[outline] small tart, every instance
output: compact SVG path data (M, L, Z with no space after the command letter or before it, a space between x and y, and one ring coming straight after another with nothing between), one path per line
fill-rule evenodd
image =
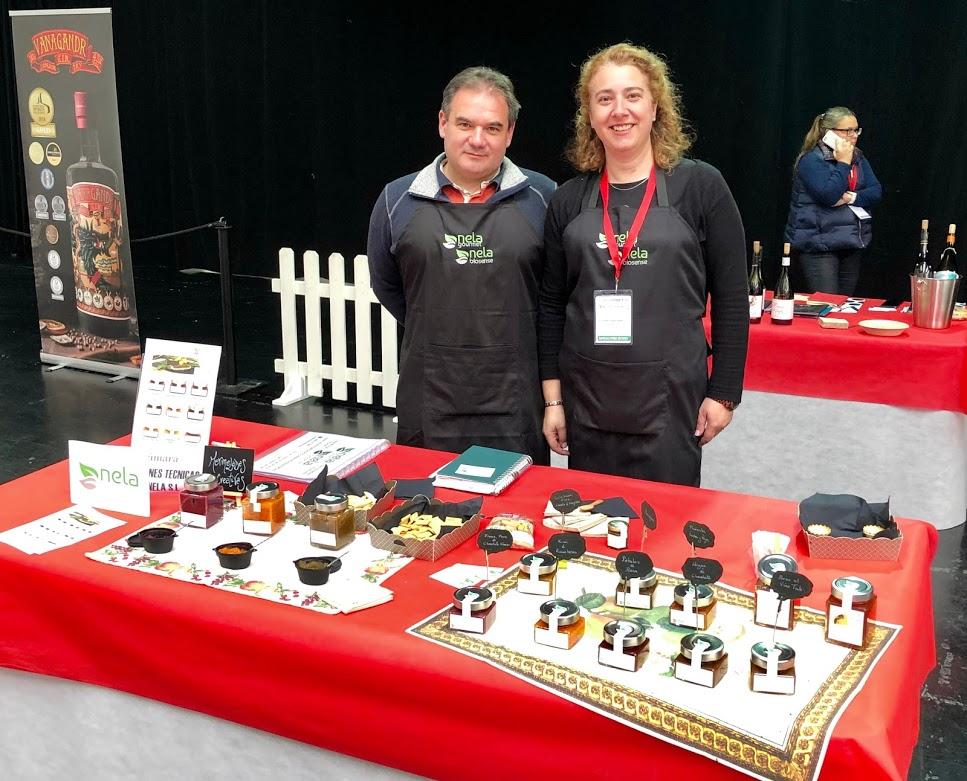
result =
M862 527L863 535L869 538L872 538L883 531L884 531L884 527L880 525L876 524L869 524Z
M831 529L828 525L815 523L817 524L811 524L806 527L806 531L810 534L817 536L829 536L831 533Z

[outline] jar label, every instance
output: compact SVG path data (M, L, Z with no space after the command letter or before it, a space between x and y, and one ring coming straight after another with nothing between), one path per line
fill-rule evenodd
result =
M691 663L687 661L683 662L679 660L675 664L675 676L677 679L708 687L714 686L714 673L700 666L696 667Z
M254 520L248 519L243 519L243 532L246 533L266 535L272 534L272 523L269 521Z
M707 627L704 626L704 614L693 612L686 612L682 610L672 609L669 612L669 621L674 625L703 630Z
M795 693L795 675L776 675L771 677L766 673L753 673L752 687L753 691L767 693L786 694L791 695Z
M637 591L625 592L619 590L617 593L616 604L621 607L626 607L644 609L652 609L652 600L651 595L639 593Z
M334 549L336 545L336 537L335 533L325 532L310 529L310 543L312 544L326 546Z
M181 520L182 523L187 526L203 528L207 528L207 516L204 514L193 513L182 510L180 514Z
M616 533L612 533L609 524L609 530L607 538L607 543L609 547L616 549L624 549L627 545L627 524L618 524L617 526Z
M827 635L829 639L857 647L862 647L865 633L865 613L835 605L830 605L827 616Z
M631 672L635 672L636 659L635 655L627 654L617 649L607 649L599 647L598 660L599 664L625 670Z
M549 629L535 628L535 636L534 638L536 643L564 650L568 650L569 637L566 632L551 631Z
M518 591L522 593L546 596L551 596L551 582L546 580L535 580L527 578L518 578Z
M456 615L451 612L449 624L451 629L475 633L484 633L484 619L472 616Z
M755 596L755 615L754 622L761 625L786 629L791 628L791 600L782 600L781 605L777 594L770 589L757 589Z

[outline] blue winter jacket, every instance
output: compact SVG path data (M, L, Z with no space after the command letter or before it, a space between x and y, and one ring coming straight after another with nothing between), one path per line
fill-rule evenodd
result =
M847 205L833 206L847 190L851 166L836 161L830 148L821 142L798 161L793 184L789 214L784 237L798 252L817 253L868 247L872 237L872 219L860 220ZM867 160L860 150L856 148L853 159L858 165L858 176L855 191L857 195L854 205L872 213L872 208L882 199L882 188Z

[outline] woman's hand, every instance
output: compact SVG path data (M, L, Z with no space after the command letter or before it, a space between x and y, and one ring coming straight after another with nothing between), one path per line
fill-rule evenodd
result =
M704 446L730 424L734 413L716 400L705 398L699 410L695 432L695 437L701 437L699 445ZM546 415L545 417L545 433L546 431Z
M566 456L569 454L566 436L566 425L563 405L556 405L545 408L543 427L543 433L551 449L558 454Z
M838 138L836 146L834 150L834 157L837 161L848 165L852 163L854 150L855 148L854 144L843 138Z

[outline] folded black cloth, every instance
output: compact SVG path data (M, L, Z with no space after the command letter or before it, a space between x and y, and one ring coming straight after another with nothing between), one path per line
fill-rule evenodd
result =
M396 498L403 499L412 498L418 495L422 495L432 499L434 496L434 490L432 479L426 478L424 479L396 479L397 483L395 493Z
M869 525L877 525L883 527L883 531L878 533L875 538L895 538L900 535L889 509L889 501L881 503L869 503L861 497L847 494L839 495L830 495L817 493L802 501L799 506L799 518L804 529L813 524L821 524L831 528L831 536L859 538L864 537L863 528Z
M313 504L317 495L325 493L335 493L348 495L361 496L368 491L378 502L387 492L386 482L376 464L370 464L362 469L342 479L328 475L328 466L313 480L300 498L300 502L305 505Z

